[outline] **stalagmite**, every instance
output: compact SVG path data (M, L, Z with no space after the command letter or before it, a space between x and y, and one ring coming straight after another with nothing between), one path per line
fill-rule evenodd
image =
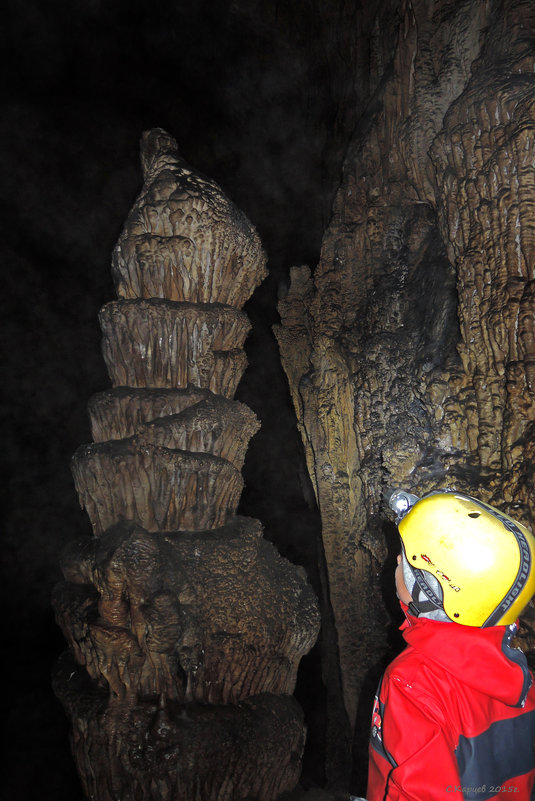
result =
M265 275L265 258L255 230L215 184L192 170L179 156L174 139L159 129L144 134L141 147L145 182L113 254L113 274L119 299L105 305L100 314L104 356L113 388L92 397L89 407L94 442L80 447L72 458L75 486L93 527L93 539L73 540L61 559L64 581L54 589L55 614L70 647L56 669L55 688L71 719L73 752L87 797L99 801L238 801L248 799L272 801L297 783L305 736L302 712L292 696L300 659L312 646L320 628L317 602L303 572L283 559L263 536L260 522L235 515L243 486L241 472L248 443L260 426L252 410L232 398L247 362L242 348L251 324L240 308Z

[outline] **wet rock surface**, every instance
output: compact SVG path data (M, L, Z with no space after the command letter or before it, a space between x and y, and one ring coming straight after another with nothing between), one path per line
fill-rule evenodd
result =
M276 332L295 407L320 510L341 667L341 702L352 728L357 720L357 703L366 674L388 648L383 606L368 603L381 593L380 575L389 549L395 549L395 534L382 500L389 489L401 486L417 494L443 487L459 487L495 505L528 525L533 525L533 490L525 478L533 469L531 444L535 414L535 396L532 385L534 231L529 210L535 200L533 177L534 14L530 3L383 3L371 12L370 29L381 31L381 40L371 37L371 77L368 103L346 157L343 176L317 268L293 267L289 290L279 301L281 325Z
M136 796L146 801L168 798L186 801L196 797L216 798L225 801L244 801L252 796L260 801L268 801L295 786L300 772L300 760L304 744L302 710L290 695L259 695L231 705L182 704L156 697L140 699L136 704L107 703L105 695L87 684L78 666L66 656L60 661L55 679L56 691L74 720L72 742L86 796L111 800L132 797L132 786L139 788ZM94 756L109 749L114 753L114 770L111 776L105 761Z

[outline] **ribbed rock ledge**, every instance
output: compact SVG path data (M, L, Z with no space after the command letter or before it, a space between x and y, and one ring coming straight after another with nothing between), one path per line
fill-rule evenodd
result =
M99 684L106 681L115 697L161 695L183 701L201 701L207 703L234 703L249 696L265 692L284 694L293 692L299 660L312 646L320 629L316 599L304 573L285 560L263 536L260 522L238 516L232 523L213 531L152 534L132 523L122 523L108 530L99 540L72 544L63 556L62 567L66 581L56 588L54 599L57 619L78 660Z
M229 462L211 454L193 453L138 442L136 438L84 445L75 452L72 461L72 471L81 506L85 509L97 536L122 519L137 522L149 531L215 528L225 524L235 513L243 488L243 480L240 472Z
M207 392L202 400L195 402L201 393L189 392L186 397L166 398L158 409L165 413L153 419L150 415L156 413L157 409L148 403L144 413L139 413L139 406L132 412L130 405L133 396L127 391L116 398L107 392L95 397L90 405L90 412L96 441L111 440L136 434L138 444L146 443L173 449L209 453L227 460L240 470L242 469L248 444L251 438L261 428L256 416L246 405ZM184 406L183 410L173 413L170 409L171 405L179 409Z
M182 704L150 698L133 705L115 703L107 705L107 696L84 678L83 672L66 653L59 663L54 680L54 688L73 721L71 742L86 797L107 801L122 799L189 801L198 798L208 798L220 801L271 801L294 787L299 778L305 733L301 708L291 696L259 695L233 705ZM92 752L109 754L108 763L91 759Z
M231 462L238 470L242 470L249 441L254 434L259 430L260 426L255 414L246 406L236 401L230 401L220 396L215 396L186 409L179 414L157 419L139 427L137 437L139 443L145 442L173 449L210 453Z
M246 217L225 195L217 184L192 169L179 155L176 141L160 128L144 133L142 144L142 160L145 184L142 191L130 213L113 255L112 272L118 296L126 298L164 297L171 300L204 303L218 302L241 308L266 275L266 258L256 231Z
M242 348L251 324L244 312L219 304L199 305L152 299L109 302L100 310L99 319L103 334L102 349L109 375L114 386L184 388L191 383L231 398L247 364Z
M123 386L95 394L89 401L88 408L91 424L92 437L95 442L131 437L144 422L153 421L157 418L179 414L186 408L206 399L216 397L209 391L189 384L186 389L145 388L132 388Z

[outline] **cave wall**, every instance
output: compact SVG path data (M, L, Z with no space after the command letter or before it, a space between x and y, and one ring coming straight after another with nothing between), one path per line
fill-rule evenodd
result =
M384 596L385 566L395 551L395 533L382 504L386 491L400 486L419 494L441 487L459 487L504 509L526 524L533 524L534 328L534 236L535 10L526 0L450 1L429 2L405 0L369 5L359 13L362 48L360 109L317 267L294 266L290 286L278 301L281 320L276 332L322 520L322 534L337 643L340 680L336 715L354 735L357 774L364 774L363 687L378 674L389 650L387 605ZM349 770L350 756L338 753L338 767L331 766L334 775ZM336 666L330 665L328 682L337 686Z

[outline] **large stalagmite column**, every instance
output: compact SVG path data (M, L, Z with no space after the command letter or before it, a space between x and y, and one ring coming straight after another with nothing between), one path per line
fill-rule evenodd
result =
M338 643L343 709L350 727L356 726L366 676L379 674L387 649L382 573L391 534L391 557L396 536L383 504L384 493L399 485L418 494L442 487L459 487L495 504L531 525L535 511L533 486L535 414L534 235L535 182L534 177L535 10L530 0L466 1L383 0L358 10L369 59L367 81L370 91L346 158L343 175L317 268L294 267L289 291L279 304L281 320L277 335L320 508L331 601ZM361 776L365 771L365 751L357 750ZM337 684L337 673L330 669L330 684Z
M80 447L72 459L75 485L92 524L95 537L72 543L61 559L65 581L54 590L55 613L71 648L59 662L54 685L71 718L73 751L87 797L101 801L237 801L247 798L270 801L297 783L305 734L302 713L292 696L299 660L313 645L319 629L317 603L302 571L283 560L264 538L259 521L235 516L243 485L241 471L248 443L260 425L250 408L231 399L247 363L242 347L250 325L241 308L265 275L265 258L256 231L213 182L194 172L179 156L174 139L159 129L143 136L142 155L145 182L113 254L113 274L119 299L104 306L100 314L104 355L113 388L92 398L89 406L94 443Z

